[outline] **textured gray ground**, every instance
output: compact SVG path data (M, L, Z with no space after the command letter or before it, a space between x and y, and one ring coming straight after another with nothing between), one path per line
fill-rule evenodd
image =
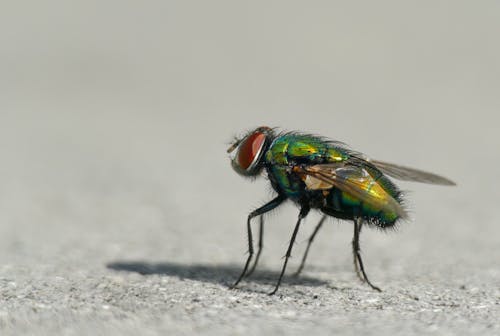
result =
M284 334L500 335L500 227L498 223L499 175L500 47L498 43L500 8L497 2L420 2L416 5L380 1L356 5L332 2L303 6L288 2L240 5L234 2L125 2L110 3L82 1L52 4L8 5L0 12L0 217L0 335L27 335ZM245 215L272 196L265 178L251 183L238 177L231 169L224 150L232 135L260 124L311 131L344 141L374 157L439 172L457 181L459 187L447 188L401 183L408 195L413 220L388 233L365 230L361 238L365 264L372 281L385 290L378 294L359 282L354 275L350 249L352 224L332 220L323 230L312 248L308 266L300 278L286 278L277 296L270 297L298 211L290 203L266 218L265 250L258 271L237 290L227 290L240 271L246 256ZM297 268L307 238L319 216L312 213L301 230L288 271Z

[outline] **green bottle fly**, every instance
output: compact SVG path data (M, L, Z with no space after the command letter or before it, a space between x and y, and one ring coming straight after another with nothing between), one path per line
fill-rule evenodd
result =
M267 127L259 127L242 138L235 141L227 151L232 154L231 162L234 169L241 175L254 177L265 171L277 196L272 200L249 214L247 222L249 255L241 274L233 286L235 286L246 276L251 274L258 262L262 246L263 230L263 214L274 209L288 199L296 203L301 209L286 255L282 271L272 295L278 290L302 219L314 208L325 214L311 236L300 266L296 274L300 273L304 265L310 245L326 217L330 216L354 222L354 237L352 243L355 269L361 280L366 282L375 290L381 290L370 282L366 274L361 257L359 243L359 235L363 224L384 229L393 227L397 221L408 217L403 205L403 194L387 176L403 180L442 185L455 185L449 179L430 173L419 170L370 159L358 152L350 150L343 143L322 137L295 132L276 133L275 129ZM251 218L261 217L259 247L253 266L248 270L254 253L251 225Z

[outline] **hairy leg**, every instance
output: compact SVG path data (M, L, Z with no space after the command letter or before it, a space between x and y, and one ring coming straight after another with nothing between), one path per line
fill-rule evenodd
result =
M361 280L366 282L373 289L381 292L381 289L371 283L366 274L362 260L360 248L359 243L359 238L363 221L362 217L356 217L354 220L354 235L352 243L354 259L355 268Z
M309 237L307 246L303 256L301 262L300 266L294 274L294 276L298 276L301 272L302 271L306 261L309 251L311 245L320 228L321 228L323 224L326 219L326 215L323 215L319 222L316 226L313 232L310 237Z
M285 260L282 269L281 273L274 290L270 293L268 294L273 295L277 292L277 291L280 285L285 272L287 265L289 257L290 258L292 250L300 225L301 221L306 217L310 210L311 209L307 206L303 206L300 211L297 222L294 229L288 248L285 256Z
M252 231L251 226L251 222L252 218L259 216L274 209L282 203L286 199L283 195L279 195L272 200L261 207L251 212L248 216L247 220L248 242L249 254L243 269L240 275L236 281L231 287L232 288L236 287L242 279L247 272L250 263L254 253Z

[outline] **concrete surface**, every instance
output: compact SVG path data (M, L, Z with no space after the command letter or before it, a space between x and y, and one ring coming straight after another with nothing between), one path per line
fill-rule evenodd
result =
M498 40L500 8L497 2L434 1L405 4L395 1L354 3L316 2L307 5L289 2L236 3L231 1L201 2L101 2L83 1L6 4L0 13L0 335L221 335L302 334L500 335L500 227L498 223L499 175L500 47ZM276 297L266 295L276 281L298 210L288 203L266 218L265 249L257 273L234 290L227 290L239 273L246 256L245 218L248 212L273 196L264 178L251 183L232 172L225 151L232 136L260 124L311 131L350 143L352 147L376 158L435 171L453 179L460 185L450 188L405 183L413 220L388 233L365 230L361 238L365 264L371 280L385 291L378 293L359 283L352 269L350 245L353 224L332 220L321 232L311 251L309 263L300 279L287 277ZM301 230L288 271L297 267L308 236L319 216L313 213Z

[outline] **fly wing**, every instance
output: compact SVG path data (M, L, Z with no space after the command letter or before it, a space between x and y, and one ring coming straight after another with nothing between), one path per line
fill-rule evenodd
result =
M417 182L440 185L446 185L451 186L456 185L454 182L444 177L431 173L412 168L401 166L394 164L376 160L369 160L370 164L371 163L381 171L389 176L400 180Z
M293 168L293 171L301 175L308 189L313 190L323 190L335 187L358 199L364 203L382 211L395 212L400 218L407 218L408 216L406 212L400 204L380 186L374 178L362 167L333 164L320 164L309 166L297 166Z

